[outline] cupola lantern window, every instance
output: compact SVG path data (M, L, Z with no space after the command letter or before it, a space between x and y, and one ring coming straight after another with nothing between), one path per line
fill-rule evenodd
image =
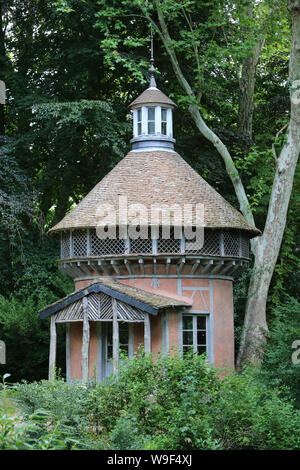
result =
M142 134L142 111L140 107L137 111L137 134L140 135Z
M155 134L155 108L153 107L149 107L147 108L148 112L148 135Z
M167 135L167 110L166 108L162 108L161 111L161 134L163 135Z

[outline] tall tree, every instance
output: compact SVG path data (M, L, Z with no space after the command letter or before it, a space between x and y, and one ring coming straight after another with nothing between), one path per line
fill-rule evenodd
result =
M241 211L250 223L255 224L253 211L235 159L228 146L213 129L205 117L205 109L202 104L205 93L207 69L211 72L209 79L211 89L212 82L218 83L216 77L219 73L221 61L231 56L242 70L240 79L241 89L239 110L237 122L242 132L249 137L252 131L253 102L255 78L255 71L265 35L274 22L283 20L283 26L286 21L286 3L279 0L275 2L246 0L242 2L224 1L211 2L204 12L203 6L193 0L174 2L167 0L155 0L148 2L137 0L134 4L146 21L150 23L161 40L172 65L174 74L181 88L188 106L188 110L198 130L214 147L222 159L227 173L233 185ZM268 292L283 237L295 170L300 148L299 106L293 97L294 91L291 87L290 117L284 128L286 132L286 139L276 160L276 164L271 183L272 188L268 203L267 213L262 230L262 236L252 240L251 246L255 261L248 294L243 331L238 359L238 367L242 368L243 364L248 361L260 363L260 353L265 341L268 330L266 315L266 307ZM300 74L296 67L299 62L299 1L290 1L288 5L292 20L289 71L288 83L295 83ZM100 20L97 25L108 32L105 45L109 57L117 54L120 62L118 41L111 31L116 23L122 29L121 11L116 4L113 13L110 7L110 18L100 26ZM102 20L108 18L106 1L102 0L99 16ZM122 9L126 4L134 22L134 13L130 2L123 2ZM222 29L226 29L228 33L221 45ZM194 66L190 67L184 60L184 54ZM269 149L265 147L265 154L269 154Z

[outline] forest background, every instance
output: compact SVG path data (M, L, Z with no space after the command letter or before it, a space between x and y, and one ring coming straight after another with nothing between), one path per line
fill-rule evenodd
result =
M48 229L61 219L128 152L132 126L128 105L145 88L149 75L150 23L154 31L155 61L158 87L178 104L174 119L177 152L238 210L242 206L234 172L237 171L245 192L248 212L263 234L270 207L271 191L278 173L278 159L286 143L286 131L291 117L289 69L292 30L291 13L285 1L235 1L221 0L200 2L167 0L149 2L104 0L62 0L48 3L41 0L11 1L0 0L0 79L6 83L6 104L0 107L0 339L6 342L8 364L0 366L0 375L9 371L12 382L38 380L48 376L49 323L38 318L37 310L74 290L72 281L58 270L56 260L59 256L59 242L46 235ZM262 371L269 383L284 383L300 405L300 368L292 362L293 342L300 339L299 268L299 195L300 175L298 166L295 170L283 237L272 273L266 308L267 337L262 364ZM255 272L255 247L253 247L252 262L249 269L234 285L236 348L238 354L245 325L245 311L249 302L249 283ZM219 149L200 129L195 109L209 130L217 136L228 151L234 165L230 170ZM58 366L64 376L64 328L59 331ZM180 78L180 70L187 76L193 93L189 94ZM179 73L174 68L176 60L180 66Z

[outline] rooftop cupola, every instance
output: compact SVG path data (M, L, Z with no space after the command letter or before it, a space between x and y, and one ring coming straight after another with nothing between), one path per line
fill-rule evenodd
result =
M149 87L130 104L129 106L133 113L133 140L131 138L132 150L167 150L171 151L174 150L175 139L173 137L173 121L172 114L173 110L176 106L174 102L158 89L156 84L153 54L153 47L151 44L151 57L150 61L151 65L149 69L150 75Z

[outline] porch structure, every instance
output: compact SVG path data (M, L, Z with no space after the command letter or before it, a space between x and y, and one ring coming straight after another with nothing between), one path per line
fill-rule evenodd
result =
M49 375L49 381L54 379L56 359L56 323L66 323L66 375L67 381L72 380L71 371L71 340L73 325L78 322L82 322L81 333L82 337L81 352L81 381L86 382L89 377L90 356L91 322L96 322L97 352L97 380L102 380L105 376L118 371L120 360L120 348L125 347L129 356L133 356L133 347L134 335L133 326L137 324L143 324L143 343L146 355L151 353L151 318L162 312L185 310L191 306L190 300L180 296L172 297L167 297L123 284L114 280L105 278L97 278L93 283L86 287L81 289L46 307L39 312L40 318L51 317L50 328ZM124 331L128 339L128 343L119 336L124 335Z

